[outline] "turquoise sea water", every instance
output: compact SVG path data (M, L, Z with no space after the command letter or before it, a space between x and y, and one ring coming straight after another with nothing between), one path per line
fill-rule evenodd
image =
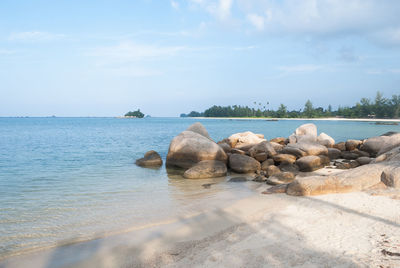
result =
M169 218L198 212L218 205L230 203L237 199L251 194L251 188L235 183L227 183L225 178L214 180L186 180L178 176L168 176L164 167L159 169L144 169L133 165L135 159L142 157L145 152L152 149L158 151L165 160L170 140L194 122L201 121L206 127L214 140L220 140L236 132L251 131L264 134L266 138L290 135L297 126L310 121L286 120L282 121L206 119L156 118L134 119L100 118L0 118L0 259L29 250L50 246L81 238L85 239L103 233L163 220ZM349 138L360 139L381 134L390 131L400 131L400 126L375 125L369 122L315 121L319 131L327 133L338 141L344 141ZM218 182L208 190L201 186L209 181Z

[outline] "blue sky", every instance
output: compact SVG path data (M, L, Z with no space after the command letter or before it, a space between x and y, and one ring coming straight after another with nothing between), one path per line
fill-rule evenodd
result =
M178 116L181 112L201 111L213 105L252 105L254 101L269 104L268 108L276 108L283 102L290 109L301 109L308 98L317 106L352 105L362 97L373 98L379 89L387 97L400 93L400 1L394 0L218 0L180 0L46 1L2 0L0 6L0 116L115 116L139 108L146 114L154 116Z

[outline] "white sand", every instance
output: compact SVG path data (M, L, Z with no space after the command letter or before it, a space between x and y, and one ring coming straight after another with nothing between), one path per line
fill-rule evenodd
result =
M254 197L241 200L228 208L215 210L187 218L178 219L93 241L60 247L33 255L24 256L0 263L0 267L381 267L400 267L400 257L383 255L382 250L400 253L400 201L386 196L372 196L366 193L337 194L314 197L294 197L283 194L263 195L256 193ZM264 185L259 187L258 193L265 189Z

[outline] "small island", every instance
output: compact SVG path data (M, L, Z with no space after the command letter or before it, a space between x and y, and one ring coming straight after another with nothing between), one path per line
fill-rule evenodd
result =
M126 113L123 117L119 117L122 118L142 118L146 115L144 114L139 110L141 109L139 109L135 111L130 111Z

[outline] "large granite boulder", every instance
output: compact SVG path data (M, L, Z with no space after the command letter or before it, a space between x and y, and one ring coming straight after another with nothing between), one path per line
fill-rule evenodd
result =
M317 142L322 145L329 148L332 148L335 143L335 140L331 137L325 133L322 132L317 138Z
M204 126L199 122L196 122L187 128L186 131L191 131L199 134L209 139L211 139L208 132Z
M226 153L224 151L218 144L206 137L198 133L191 131L183 131L171 141L167 157L166 162L167 167L177 167L187 169L193 166L199 162L205 160L214 160L221 161L226 163L228 158Z
M240 173L253 173L261 169L261 165L259 161L258 161L253 158L246 155L234 154L232 154L229 158L229 165L231 169L235 172Z
M308 124L304 124L297 128L294 133L290 136L289 137L289 143L309 142L316 142L317 140L317 128L315 124L310 123Z
M235 148L242 149L247 147L256 145L266 140L264 139L264 135L260 134L255 134L249 131L246 132L233 134L227 140L232 148Z
M388 136L383 136L373 137L365 140L360 149L369 153L372 155L380 155L389 151L396 147L400 146L400 133L395 133Z
M369 164L371 165L366 165L340 173L335 176L311 176L299 178L289 184L286 193L290 195L302 196L327 194L334 193L344 193L365 190L381 182L381 176L384 166L381 164Z
M251 157L254 157L259 154L264 153L268 156L266 157L272 157L277 154L276 153L276 152L272 145L267 141L263 141L256 145L255 145L251 148L250 148L248 152Z
M296 155L294 156L299 157L310 155L328 155L328 149L324 146L317 143L304 142L300 142L302 143L289 144L284 148L282 149L280 153Z
M143 158L137 159L135 163L136 163L136 165L143 167L160 167L163 163L163 162L160 155L155 151L153 150L146 152Z
M299 158L296 162L297 166L298 166L300 171L307 172L309 172L317 170L322 168L327 165L329 165L330 161L328 157L323 155L318 156L312 155L308 156L307 156Z
M210 160L203 160L198 163L189 169L185 171L183 175L185 178L192 179L210 178L226 176L227 172L227 168L225 163L220 161Z

